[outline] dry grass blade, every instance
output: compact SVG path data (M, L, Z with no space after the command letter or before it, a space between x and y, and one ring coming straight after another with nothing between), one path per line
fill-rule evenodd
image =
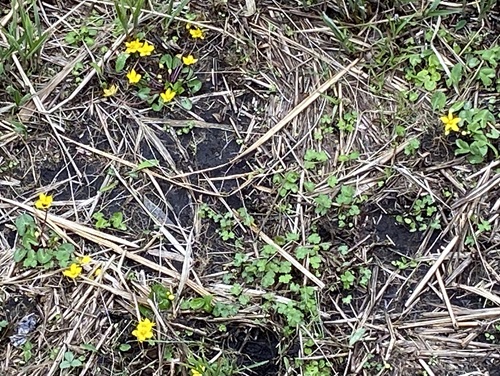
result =
M256 150L270 139L309 106L343 77L347 72L358 64L359 59L356 59L352 62L333 77L328 80L324 83L306 98L274 126L250 146L235 158L231 161L234 162L251 153Z
M405 303L405 307L409 307L414 301L425 287L428 281L430 280L442 263L453 249L459 238L456 235L447 245L439 257L419 283Z

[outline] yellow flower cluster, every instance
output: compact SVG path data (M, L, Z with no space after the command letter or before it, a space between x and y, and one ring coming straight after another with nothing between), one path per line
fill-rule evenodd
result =
M51 205L53 201L53 196L42 193L41 194L40 192L39 197L35 202L35 204L34 204L37 209L43 210L47 210Z
M137 38L136 40L129 42L125 43L126 47L126 51L125 52L129 54L137 53L137 52L142 56L149 56L153 52L155 48L153 44L149 44L147 41L141 42Z
M150 56L155 49L155 46L147 41L142 42L138 39L125 43L126 48L125 53L130 54L139 53L140 57ZM130 84L136 84L142 79L142 75L136 72L134 68L128 72L126 76L128 79ZM117 86L114 83L107 88L103 89L103 97L110 97L116 94L118 90Z
M92 263L92 259L90 256L86 255L79 259L78 262L73 263L66 269L62 272L63 275L67 277L72 279L76 279L82 273L82 269L81 265L85 265L90 263L91 261Z
M138 39L136 39L125 43L126 48L125 53L130 54L139 53L140 56L149 56L155 49L154 45L149 43L146 41L142 42ZM172 88L166 88L165 91L159 94L161 100L160 104L171 103L177 95L177 91ZM134 69L133 67L126 75L129 83L133 85L139 84L143 76ZM185 56L177 55L177 57L181 60L183 65L188 66L195 64L198 60L191 54ZM103 89L103 97L109 97L115 95L119 88L114 84ZM187 27L193 37L203 39L204 37L204 31L196 27L194 29L189 23ZM163 82L161 73L157 75L159 82ZM164 68L163 64L159 64L160 68Z
M139 342L143 342L148 339L150 339L154 336L153 329L154 325L155 327L155 323L151 322L148 318L140 320L136 328L132 333L137 339Z

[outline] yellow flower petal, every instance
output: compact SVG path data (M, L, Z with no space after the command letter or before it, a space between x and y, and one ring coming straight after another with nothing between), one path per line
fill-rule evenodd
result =
M128 77L129 83L134 84L139 82L142 76L142 75L136 72L135 69L133 69L126 75L127 79Z
M51 205L53 201L53 196L51 195L47 195L43 193L40 193L39 196L38 200L36 200L34 206L38 209L44 210L48 209Z
M146 41L145 41L142 47L140 47L137 51L139 52L140 56L149 56L153 52L155 48L154 45L150 44Z
M103 95L104 97L108 97L112 96L116 94L118 90L118 87L114 84L107 88L103 89L104 94Z
M160 93L161 99L162 97L163 102L167 103L172 101L176 95L176 94L177 93L169 88L163 93Z
M195 59L193 55L189 55L185 57L182 57L182 62L183 60L184 65L188 66L194 64L199 60L197 59Z
M142 342L153 337L154 335L153 328L155 325L155 323L151 322L148 318L140 320L136 328L132 333L137 339L140 342Z
M86 255L79 259L80 265L84 265L89 263L93 260L92 259L90 256Z
M127 42L125 43L126 47L127 47L125 52L129 54L131 54L139 51L139 49L143 47L143 43L139 41L139 39L134 40L136 41Z
M197 27L196 28L190 29L189 28L189 32L192 38L195 39L204 39L205 37L204 31Z
M82 270L82 269L78 264L74 263L72 264L71 264L69 268L68 268L62 272L64 276L74 279L78 277L81 274Z
M454 117L453 112L449 111L447 116L443 116L439 118L442 122L444 126L444 131L445 135L449 135L450 131L459 132L460 130L458 124L461 120L462 119L458 117Z

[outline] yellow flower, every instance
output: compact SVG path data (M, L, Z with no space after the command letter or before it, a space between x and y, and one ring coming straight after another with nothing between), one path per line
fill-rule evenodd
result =
M155 323L151 322L150 320L146 318L147 319L140 320L136 328L132 333L137 339L139 342L143 342L148 339L152 338L154 336L153 329L154 325L155 327Z
M162 99L165 103L171 102L176 95L176 92L168 88L165 92L160 94L160 95Z
M198 366L197 368L191 369L191 376L203 376L203 374L206 368L204 367L206 366Z
M134 40L136 41L127 42L125 43L126 47L127 47L125 52L129 54L131 54L137 52L143 47L143 43L139 41L139 39Z
M175 299L175 295L173 293L169 292L167 296L167 298L168 300L173 301Z
M90 256L86 255L82 257L79 261L80 265L84 265L90 263L92 260Z
M201 29L197 27L196 28L190 29L189 32L190 34L193 39L204 39L205 37L204 31Z
M459 128L458 124L461 120L462 119L458 117L454 117L451 111L450 110L448 114L449 115L440 117L440 120L443 122L445 130L445 135L449 135L450 131L459 132Z
M185 57L182 57L182 62L183 60L184 65L188 66L194 64L199 60L197 59L195 59L193 55L189 55Z
M102 270L101 268L97 268L94 273L95 276L97 277L101 275L102 274Z
M145 41L142 47L141 47L137 50L140 54L140 56L149 56L153 52L155 48L154 45L150 44L149 45L147 41Z
M115 95L117 93L118 87L114 84L107 88L103 89L104 94L102 95L105 97L109 97Z
M74 279L78 277L81 273L82 272L82 268L77 264L76 263L72 263L69 268L68 268L62 272L64 276Z
M51 205L53 201L53 196L51 195L47 195L43 193L40 193L39 196L38 200L35 201L35 207L38 209L44 210L48 209Z
M129 83L134 84L139 82L142 76L133 69L126 75L127 79L128 77Z

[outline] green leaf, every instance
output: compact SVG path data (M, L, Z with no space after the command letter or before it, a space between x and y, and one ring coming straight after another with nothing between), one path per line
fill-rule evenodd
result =
M66 369L71 367L71 363L65 360L63 360L60 364L60 366L59 364L60 369Z
M68 44L73 44L75 43L77 39L77 35L76 32L69 32L65 37L65 42L70 43Z
M358 328L351 336L349 340L349 346L352 346L357 342L362 339L366 331L364 328Z
M64 252L69 255L70 258L75 249L74 245L70 243L63 243L56 249L60 252Z
M85 44L89 47L92 47L93 46L95 42L93 38L89 37L85 37L84 40Z
M279 266L278 270L280 273L284 273L286 274L291 272L291 263L287 261L282 261Z
M205 304L205 299L200 297L201 298L195 298L191 299L189 303L189 307L193 310L200 310L204 308Z
M414 67L421 63L422 59L421 59L420 55L416 54L414 55L410 55L408 60L410 64Z
M13 258L16 263L22 261L26 256L28 252L29 251L25 248L23 247L19 247L15 249L14 253Z
M485 159L481 156L479 155L472 155L472 154L467 157L468 161L472 164L479 164L483 162L484 160Z
M166 66L167 69L172 69L172 63L173 59L171 55L167 54L165 54L161 56L159 63Z
M103 213L99 212L97 212L92 215L92 218L96 220L96 221L95 225L97 229L103 229L107 228L111 226L110 222L105 218Z
M127 60L130 55L126 53L121 53L117 58L115 64L115 71L118 73L120 73L124 68Z
M152 109L157 112L161 111L161 109L162 109L164 105L162 101L158 102L160 103L153 103L151 106Z
M82 362L79 358L74 359L71 363L71 367L78 367L82 366L83 363Z
M15 224L18 234L22 237L26 232L27 228L32 227L36 226L35 225L33 217L27 214L22 214L16 219Z
M450 73L451 73L450 76L451 79L453 84L457 84L461 81L462 77L462 75L463 67L461 63L458 63L454 65Z
M464 106L465 105L465 101L457 101L459 102L455 102L450 108L451 113L452 112L456 112L461 110Z
M271 270L270 270L268 271L267 271L261 281L263 287L266 288L272 286L275 282L275 272Z
M155 159L151 159L153 160L146 160L138 164L136 168L135 167L135 171L139 171L143 169L154 167L156 167L159 165L159 161Z
M199 91L202 87L202 83L200 80L196 79L188 82L188 84L187 84L190 89L190 92L193 94Z
M51 251L41 248L36 253L38 263L42 265L46 264L52 260L53 255Z
M488 123L495 124L495 118L493 114L488 110L487 109L483 109L473 116L473 122L478 122L481 126L481 128L485 128L488 124Z
M437 85L436 81L434 81L430 79L429 79L425 81L424 84L425 89L429 91L432 91L436 89Z
M492 82L492 78L494 78L496 74L496 73L495 69L487 67L484 67L480 69L479 73L479 77L485 87L491 86Z
M322 259L321 260L321 256L317 255L310 257L309 261L311 266L313 269L317 269L320 267Z
M291 281L292 277L290 274L284 274L286 275L281 275L279 278L279 282L282 283L287 284Z
M130 344L122 343L121 345L120 343L119 349L120 351L125 352L131 349L131 345Z
M321 241L321 237L316 233L312 233L307 239L307 241L311 244L319 244Z
M432 95L431 100L431 105L433 109L433 110L438 111L442 110L445 107L447 98L445 94L441 91L437 91Z
M314 169L315 165L315 163L314 162L306 161L304 163L304 168L308 170L313 169Z
M337 185L338 181L337 177L334 175L333 175L328 178L327 183L330 188L333 188Z
M352 298L352 295L348 294L350 295L346 295L348 296L342 298L342 302L345 304L350 304L352 300L353 296Z
M137 96L141 99L143 100L147 100L149 97L151 90L149 87L146 87L142 88L137 92Z
M488 150L487 145L476 141L474 141L470 146L470 152L475 155L483 157L486 155Z
M462 154L466 154L470 152L470 149L468 143L460 139L457 139L455 142L458 149L455 150L455 154L457 155Z
M99 76L102 76L103 72L102 69L97 63L91 62L90 65L95 70Z
M486 133L486 136L491 139L498 139L500 137L500 133L497 129L492 127L491 129L490 127L490 132Z
M478 58L474 57L473 57L467 60L467 66L472 69L478 67L481 62Z
M304 182L304 187L307 192L314 192L316 186L314 182L311 182L308 181Z
M37 265L37 263L36 254L34 250L28 250L27 255L23 262L23 266L26 267L36 267Z
M186 110L189 111L191 110L193 106L192 101L188 98L181 98L179 102L181 106L182 107Z
M80 344L80 348L87 351L96 352L98 351L96 347L93 345L89 343L82 343L84 344Z
M120 230L126 230L127 228L125 224L123 222L123 213L121 212L114 212L110 218L110 222L113 228Z
M300 260L304 259L309 253L310 252L308 248L303 246L298 246L300 247L297 247L295 252L296 256L297 259Z

